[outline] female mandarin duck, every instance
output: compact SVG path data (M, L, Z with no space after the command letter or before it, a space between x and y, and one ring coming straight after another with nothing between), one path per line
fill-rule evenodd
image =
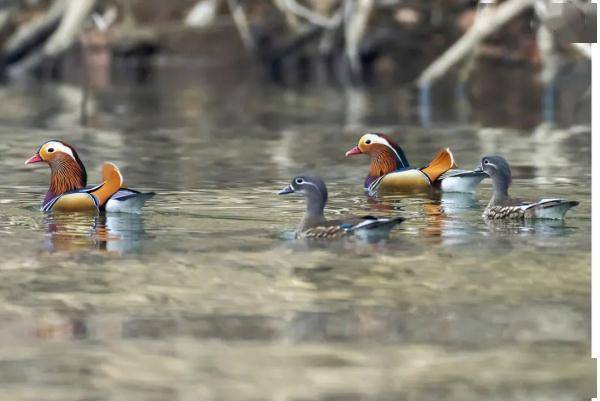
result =
M338 239L352 234L365 239L374 239L386 237L394 226L405 220L401 217L391 218L378 218L371 216L358 217L352 216L345 219L335 220L327 220L324 216L324 210L328 197L328 191L323 181L318 177L307 175L302 175L294 178L290 184L277 193L283 195L298 192L306 198L307 210L296 231L296 238L311 238Z
M155 195L154 193L143 193L123 187L123 178L118 168L113 163L105 163L102 167L102 177L103 183L94 187L87 187L87 174L83 164L74 148L66 143L58 140L52 140L43 144L35 154L24 163L29 164L44 162L50 166L51 170L50 186L44 199L41 211L66 211L71 212L94 211L101 211L135 213L139 213L146 200Z
M501 156L487 156L482 159L481 164L478 170L483 171L491 177L493 184L493 191L491 199L484 211L483 217L490 220L503 219L563 219L567 211L571 208L578 205L580 202L557 199L544 199L534 202L525 202L521 200L513 199L509 196L508 191L511 181L511 171L508 162Z
M402 149L389 136L379 133L370 133L361 137L357 146L346 152L346 157L365 153L371 156L369 173L365 181L365 189L371 196L379 193L418 192L423 192L433 189L440 189L447 192L461 192L474 193L476 186L487 176L482 172L456 169L453 156L449 149L442 149L428 165L422 168L415 168L411 167Z

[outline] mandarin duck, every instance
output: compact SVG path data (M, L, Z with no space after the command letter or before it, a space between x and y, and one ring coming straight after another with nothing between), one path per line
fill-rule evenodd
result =
M484 172L457 169L453 155L449 149L442 149L427 166L420 168L411 167L402 149L388 135L377 133L369 133L360 138L358 145L346 152L346 157L362 154L370 155L370 169L364 184L365 191L370 195L396 193L406 193L425 192L435 188L447 192L455 192L474 193L476 186L487 176Z
M501 156L486 156L482 160L478 170L487 173L492 180L493 186L493 192L489 203L483 213L483 218L488 220L511 219L558 219L562 220L569 209L578 205L580 202L553 198L543 199L533 202L527 202L520 200L511 198L508 193L508 189L511 183L511 172L510 167L506 159Z
M25 164L45 162L51 168L50 186L43 201L41 210L45 212L52 211L81 212L96 212L100 211L134 213L140 213L145 201L156 194L152 192L144 193L123 187L123 178L118 168L113 163L105 163L101 169L103 183L93 187L87 187L87 172L75 149L67 143L57 140L52 140L44 143L34 155L27 160Z
M295 176L290 184L278 192L278 196L294 193L301 193L306 200L306 212L295 232L296 238L339 239L346 236L355 235L362 239L372 239L385 238L394 226L405 220L401 217L389 218L379 218L371 216L356 217L350 216L344 219L334 220L327 220L324 216L324 210L328 197L328 192L325 184L319 177L308 175Z

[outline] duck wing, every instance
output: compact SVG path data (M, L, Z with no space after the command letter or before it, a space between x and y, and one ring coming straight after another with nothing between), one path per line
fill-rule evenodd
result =
M568 210L580 204L578 201L573 201L561 199L543 199L537 202L520 206L524 208L525 217L531 218L550 219L554 219L558 220L563 219Z
M56 211L71 212L89 212L98 210L100 206L97 198L84 189L66 192L51 199L47 202L43 204L41 210L44 212Z
M357 234L368 231L381 231L388 233L395 225L400 223L406 219L401 217L389 218L379 218L372 216L363 216L359 217L353 217L336 220L330 220L318 223L314 226L308 228L299 234L301 238L315 238L338 239L348 235Z
M487 207L482 217L489 219L533 219L531 218L562 220L569 209L578 205L580 202L561 199L543 199L536 202L518 201L513 201L511 205L499 205Z
M107 202L104 208L108 212L135 213L141 213L141 210L146 201L157 195L155 192L142 192L126 188L120 188Z
M454 168L447 171L438 177L436 183L439 183L441 189L445 192L451 192L474 193L478 184L484 179L488 177L486 173L482 171L455 169Z

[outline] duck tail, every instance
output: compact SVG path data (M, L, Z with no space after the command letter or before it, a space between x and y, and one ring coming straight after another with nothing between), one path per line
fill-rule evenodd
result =
M432 183L437 180L440 176L449 170L456 167L453 155L449 148L447 148L439 151L430 163L426 166L420 169L429 179Z
M106 162L102 167L102 175L103 183L98 189L91 193L93 195L97 198L99 206L103 206L109 199L113 195L118 192L121 187L123 183L123 178L117 166L112 163Z
M573 201L558 199L543 199L536 203L532 204L525 208L525 216L546 219L563 219L568 210L580 204L578 201Z

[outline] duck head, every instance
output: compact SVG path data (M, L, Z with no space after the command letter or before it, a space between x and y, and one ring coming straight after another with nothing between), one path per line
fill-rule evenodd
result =
M85 168L74 148L63 141L55 140L51 140L42 144L36 153L25 162L25 164L31 164L45 162L51 169L50 188L46 196L45 201L69 191L85 187L87 183L87 176Z
M346 157L362 154L366 154L370 156L371 160L369 174L365 186L368 186L369 182L383 175L388 174L402 168L409 168L409 163L403 151L389 136L379 133L369 133L362 136L356 146L346 152Z
M494 196L507 197L508 195L508 187L510 186L512 179L510 167L508 162L504 157L497 155L490 155L482 158L481 163L478 169L489 175L493 182Z
M305 174L294 177L289 185L278 192L278 195L284 195L294 193L300 193L306 198L307 204L307 212L310 217L322 217L323 215L324 208L328 198L328 192L325 184L319 177Z

